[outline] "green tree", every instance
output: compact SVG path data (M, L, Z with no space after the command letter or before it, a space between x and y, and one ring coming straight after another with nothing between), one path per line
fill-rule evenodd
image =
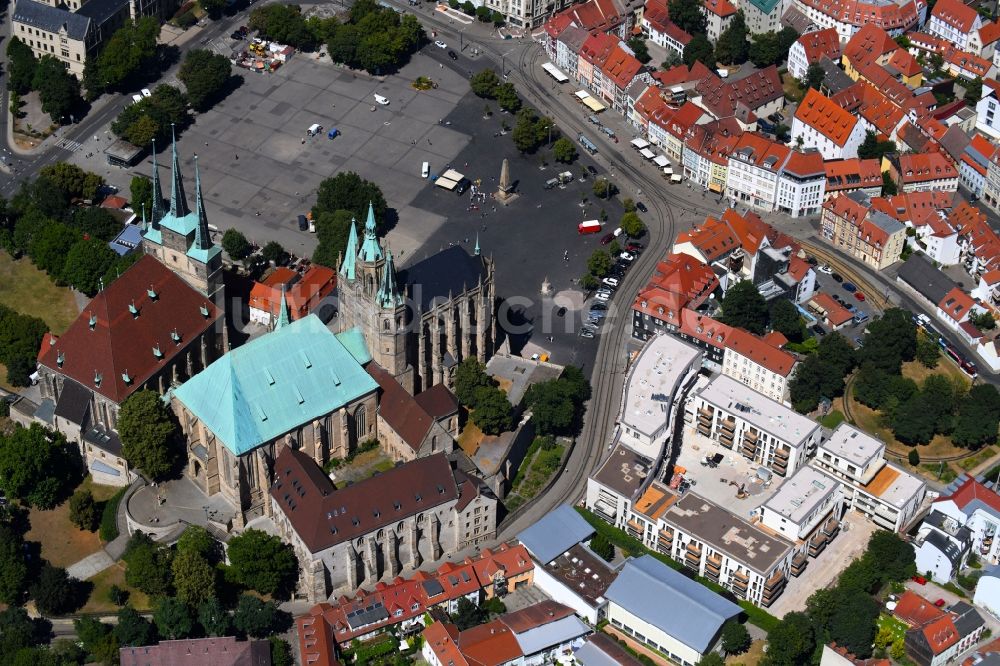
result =
M602 278L608 275L613 264L613 260L606 250L599 248L592 253L587 262L588 270L590 274L598 278Z
M78 588L69 577L65 569L52 566L46 562L29 588L29 595L34 601L40 613L44 615L61 615L77 609L82 603Z
M93 61L88 60L84 78L89 96L99 94L105 90L120 89L127 86L132 78L149 68L155 58L160 28L159 18L153 17L145 17L135 21L129 21L113 34Z
M613 544L603 535L598 532L591 540L589 546L592 551L606 561L610 562L614 559L615 551Z
M481 22L487 23L491 22L492 14L492 10L487 7L483 6L478 6L475 11L476 18Z
M539 433L544 435L568 433L574 424L576 412L576 407L571 396L557 378L530 386L525 395L525 402L532 412L532 418Z
M215 596L216 590L216 570L207 560L197 552L180 552L174 557L172 565L173 583L178 599L194 607Z
M916 574L915 559L915 552L911 544L903 540L897 533L879 529L870 536L864 556L872 568L878 571L883 584L902 582Z
M63 124L70 121L69 115L82 103L79 82L55 56L48 54L41 57L37 64L32 81L32 88L38 92L43 112L48 113L53 122Z
M611 187L610 183L607 179L602 177L595 180L592 187L592 190L595 196L602 199L606 199L610 198L610 193Z
M836 367L825 361L817 354L813 354L806 357L798 366L789 384L790 397L794 409L802 413L807 413L815 409L822 398L832 399L843 393L844 383L844 376L838 373Z
M889 171L882 171L882 196L893 196L898 194L898 187L895 181L892 177Z
M970 81L968 80L962 80L961 84L965 91L964 100L972 106L975 107L982 97L983 82L981 78L977 77L976 79Z
M811 63L807 70L805 79L803 81L803 87L819 90L825 78L825 72L822 66L817 63Z
M623 233L629 237L634 238L641 236L646 228L640 217L635 211L623 213L620 223Z
M492 22L495 27L499 27L505 24L505 20L504 15L498 11L494 10L492 14Z
M780 63L786 54L780 50L780 41L777 33L773 31L754 35L749 50L749 58L757 68L763 68Z
M74 620L73 624L75 633L83 648L94 662L105 664L117 663L119 656L119 643L113 633L112 627L93 617L83 617Z
M270 643L271 663L272 666L293 666L294 660L292 650L290 645L287 641L275 636L269 636Z
M189 525L179 537L176 548L178 554L190 553L200 557L210 564L217 562L221 559L221 548L219 542L203 527L195 525Z
M694 34L690 42L685 46L683 54L683 63L691 68L695 62L701 62L711 69L715 67L714 49L704 32L699 32Z
M891 374L899 374L903 362L913 360L916 352L916 328L909 313L899 308L890 308L879 318L874 319L868 326L863 347L858 351L859 361L869 362Z
M117 621L113 631L115 637L121 646L136 647L151 645L156 642L156 631L152 623L143 617L132 606L125 606L118 612Z
M96 295L99 289L100 281L108 270L114 265L118 255L108 246L107 242L96 238L92 238L88 240L81 239L74 243L65 257L65 263L62 270L62 280L90 297Z
M240 597L233 615L233 624L237 630L254 638L262 638L275 634L283 633L291 624L291 617L285 612L280 610L274 602L265 602L251 595L244 594Z
M911 448L908 454L908 462L911 466L915 467L920 464L920 457L919 453L916 448Z
M454 380L455 394L461 404L470 408L476 408L476 393L479 388L491 388L496 386L495 380L487 374L485 365L473 357L467 357L456 367Z
M227 5L226 0L200 0L200 5L208 14L213 20L217 20L221 17L223 12Z
M796 307L788 300L780 298L774 301L770 308L769 318L771 327L793 342L802 342L806 334L805 328L802 317Z
M153 619L159 635L164 639L175 640L188 638L192 634L194 627L194 621L188 606L180 599L169 597L162 597L156 604Z
M871 655L877 629L876 621L879 614L879 604L866 592L859 590L849 590L841 593L837 603L834 607L829 627L829 635L837 644L844 647L859 658L866 658Z
M232 72L230 60L225 56L203 49L194 49L187 53L178 73L178 78L185 86L187 97L193 109L197 111L206 111L225 88L230 79Z
M784 61L791 47L798 39L800 34L793 28L787 26L778 32L778 42L781 55L781 61Z
M155 391L144 389L131 394L122 404L119 415L118 424L119 437L122 443L122 454L133 468L137 468L153 479L162 479L176 467L179 455L177 440L178 427L173 416Z
M651 59L645 40L639 35L628 40L627 45L632 51L635 57L640 63L644 64L648 63Z
M998 429L1000 422L1000 394L992 384L977 384L972 386L958 407L951 436L954 443L965 448L976 449L996 442Z
M572 141L565 137L561 137L554 142L553 147L553 153L556 161L569 164L573 162L577 159L578 155L577 149Z
M355 172L342 172L321 182L317 192L317 199L312 211L314 220L319 220L324 212L333 213L339 210L347 210L362 226L366 220L370 203L373 209L377 235L381 235L384 231L387 220L388 207L381 189L373 182L363 179Z
M926 337L922 337L917 342L915 357L924 366L932 369L936 367L940 358L940 349L938 344L933 340Z
M523 153L532 153L547 139L544 134L539 138L539 128L544 124L534 109L524 107L518 112L515 126L512 132L512 139L516 148Z
M799 666L810 662L810 658L816 647L816 639L813 626L808 616L800 612L792 612L787 614L768 635L768 649L764 659L760 662L765 666Z
M934 436L937 423L936 409L923 394L917 393L898 407L890 420L890 425L895 436L902 442L912 445L929 443Z
M21 604L28 585L28 569L23 548L23 540L8 525L0 525L0 602L12 606ZM0 614L0 621L7 617ZM2 640L4 634L0 634Z
M723 625L721 635L721 646L727 655L742 654L748 650L750 646L751 640L750 634L744 625L734 620L729 620Z
M108 590L107 599L119 607L126 605L130 595L128 591L113 583Z
M43 227L33 235L31 242L28 247L28 253L35 265L50 275L57 283L61 282L68 253L74 244L81 238L80 234L66 225L59 223L53 223Z
M517 113L520 109L522 104L520 99L513 84L508 82L500 83L496 88L495 95L497 102L501 109L510 113Z
M100 519L100 512L93 496L92 492L88 489L83 489L75 492L70 499L69 512L70 521L79 527L80 529L92 532L96 530Z
M668 7L670 20L684 31L691 35L705 34L708 23L702 11L702 5L696 0L670 0Z
M126 565L125 579L127 584L149 595L166 595L170 590L172 583L172 551L155 543L141 531L137 531L131 537L122 558Z
M249 20L249 27L260 32L274 41L291 45L300 48L310 46L313 38L307 26L306 21L298 5L279 5L258 6L251 12Z
M245 235L235 228L231 228L224 233L222 239L222 247L228 256L235 261L240 261L246 258L250 255L252 249L250 244Z
M475 409L471 416L473 423L485 433L489 435L496 435L509 430L513 427L512 409L505 392L498 387L479 387L475 393Z
M26 95L32 88L37 61L31 48L17 37L12 37L8 43L6 50L8 60L6 69L8 89L20 95Z
M98 207L86 206L78 207L73 210L68 223L71 227L80 230L87 238L108 242L116 238L124 226L108 210Z
M737 65L745 63L749 56L750 44L748 40L749 32L746 25L743 12L739 11L731 21L729 25L720 35L715 48L715 57L720 63Z
M996 320L992 312L986 311L980 311L970 314L969 321L981 331L987 331L994 330L997 326Z
M166 143L171 137L172 124L178 129L185 128L190 120L187 97L178 87L162 84L153 89L151 96L133 104L126 106L112 123L111 129L116 135L137 146L148 146L153 139Z
M470 78L470 85L473 93L482 98L491 99L495 99L498 86L500 85L500 80L497 74L491 69L484 69L474 75Z
M40 619L32 619L22 607L11 607L0 611L0 647L5 655L12 655L21 650L41 645L47 642L52 627L47 621Z
M698 661L698 666L725 666L725 661L722 656L715 652L708 652Z
M465 597L460 597L457 605L456 612L450 617L461 632L484 623L488 618L486 613L478 606Z
M862 159L877 159L881 160L884 155L896 151L896 144L892 141L879 141L877 135L872 131L868 131L864 140L858 150L858 157Z
M80 478L81 463L76 446L69 446L61 433L47 430L34 422L29 428L17 427L8 435L0 435L0 487L11 497L17 498L29 506L34 506L43 509L50 509L61 503Z
M338 271L345 252L351 225L356 225L350 212L345 210L339 210L332 213L324 211L315 222L318 244L312 258L313 262L333 269Z
M464 13L470 16L474 16L476 7L470 0L466 0L461 4L461 8Z
M768 320L768 314L766 302L752 282L748 280L742 280L728 289L721 302L722 312L721 321L729 326L740 327L758 335L764 333Z
M290 546L283 543L280 539L259 530L249 529L229 540L228 555L231 563L226 575L239 583L264 594L285 598L292 591L298 576L298 561Z
M230 635L232 631L232 618L216 597L212 597L198 606L198 622L203 628L208 635L218 637Z

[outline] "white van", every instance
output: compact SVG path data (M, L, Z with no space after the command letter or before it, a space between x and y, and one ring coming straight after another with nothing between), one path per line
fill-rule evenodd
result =
M322 130L322 126L314 123L308 128L307 132L310 137L314 136Z
M615 238L617 238L621 236L623 232L623 228L619 227L615 229L613 233Z
M374 93L374 98L377 104L382 105L389 105L389 100L385 97Z
M422 163L421 176L423 178L429 178L429 162L425 161Z

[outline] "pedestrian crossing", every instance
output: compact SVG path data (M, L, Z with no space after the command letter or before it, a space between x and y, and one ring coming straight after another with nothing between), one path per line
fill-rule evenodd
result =
M57 146L72 153L74 153L82 149L83 145L79 142L66 139L60 141Z

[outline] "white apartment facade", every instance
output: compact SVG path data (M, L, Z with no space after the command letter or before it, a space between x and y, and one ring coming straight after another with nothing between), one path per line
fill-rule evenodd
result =
M788 406L788 385L795 363L795 357L741 329L734 328L726 341L726 349L724 353L722 373L742 383L774 401Z

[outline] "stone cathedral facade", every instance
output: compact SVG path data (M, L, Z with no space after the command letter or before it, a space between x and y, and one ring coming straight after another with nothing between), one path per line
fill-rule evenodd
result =
M360 327L374 361L391 373L409 393L416 394L438 384L452 387L454 367L464 359L473 357L484 363L492 356L496 343L494 261L481 254L478 241L473 256L457 245L430 256L397 273L391 252L383 249L377 238L374 211L370 205L361 242L352 223L339 273L340 323L342 330Z

